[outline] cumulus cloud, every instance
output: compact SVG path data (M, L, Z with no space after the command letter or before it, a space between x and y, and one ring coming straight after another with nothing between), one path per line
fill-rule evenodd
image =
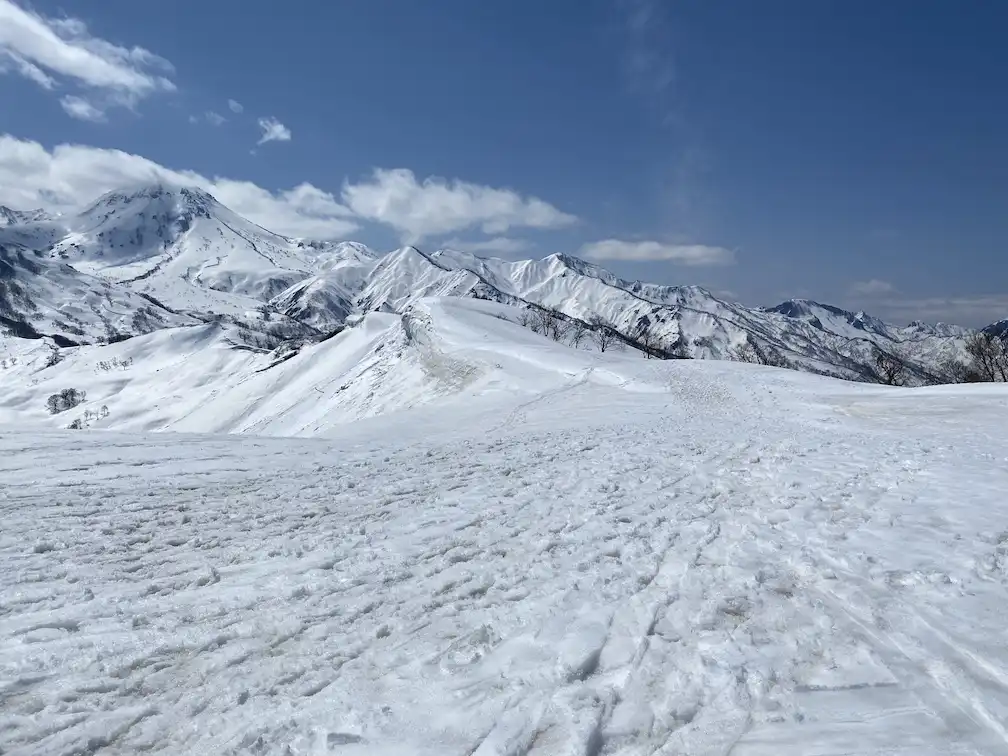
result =
M123 151L65 144L57 146L50 151L37 142L0 134L0 204L15 208L32 208L41 206L54 211L72 212L107 191L144 183L163 181L203 188L231 209L270 230L292 236L312 238L341 238L358 228L348 210L332 195L307 183L290 189L274 192L250 182L220 177L206 177L194 171L170 169L143 157Z
M456 238L447 240L443 243L444 247L473 253L480 252L487 252L503 254L513 254L525 251L530 247L526 240L507 237L494 237L489 239L475 240L464 240Z
M258 124L263 133L258 143L260 145L273 141L291 141L291 131L275 118L260 118Z
M66 95L60 99L60 103L65 112L72 117L77 119L96 123L100 123L106 120L105 112L86 99L82 97L71 95Z
M345 204L361 217L388 225L399 232L404 243L415 243L426 237L454 233L478 226L485 234L501 234L513 228L551 229L571 225L576 218L535 197L523 197L510 189L500 189L461 181L430 177L419 183L412 171L405 169L376 169L368 179L356 183L346 182L343 187L342 198Z
M592 260L657 261L665 261L692 266L708 266L732 264L735 260L734 251L723 247L695 244L672 244L655 241L626 241L614 239L607 239L583 245L579 252L579 256Z
M851 293L856 295L869 296L877 296L891 293L895 291L893 285L888 282L877 279L869 279L871 280L856 282L851 287Z
M242 104L233 99L229 99L227 102L229 109L234 113L239 114L243 112L244 108Z
M116 104L131 107L140 99L158 91L172 91L176 87L166 75L173 71L171 64L144 48L119 46L90 34L84 22L73 18L54 19L44 17L9 0L0 0L0 72L14 71L47 89L52 89L64 82L86 87L92 93L87 99L97 111L105 108L94 104L99 92L106 105ZM80 105L63 106L75 118L85 111Z
M511 227L546 229L569 225L577 219L536 198L523 197L512 191L435 178L420 182L406 169L376 170L370 180L357 184L345 183L340 198L307 182L276 192L249 182L220 176L210 177L195 171L166 167L144 157L123 151L70 144L59 144L50 150L37 142L0 134L0 204L15 208L44 207L55 212L73 212L108 191L157 181L196 186L206 190L231 209L266 228L290 236L325 239L342 238L359 227L359 221L373 221L387 225L412 241L427 236L440 236L471 227L479 227L491 237L469 242L454 240L450 244L466 250L508 253L525 250L524 241L502 235Z

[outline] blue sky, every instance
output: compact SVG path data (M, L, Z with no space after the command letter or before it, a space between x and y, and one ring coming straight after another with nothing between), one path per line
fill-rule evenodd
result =
M154 13L136 0L0 0L0 204L47 204L66 209L116 185L160 175L205 185L234 210L285 234L359 239L383 250L408 241L428 249L447 244L514 258L564 251L588 257L625 277L677 284L698 283L744 303L770 305L789 297L809 297L905 322L917 318L977 325L1008 316L1008 52L1003 40L1008 3L935 0L719 0L432 0L332 1L178 0Z

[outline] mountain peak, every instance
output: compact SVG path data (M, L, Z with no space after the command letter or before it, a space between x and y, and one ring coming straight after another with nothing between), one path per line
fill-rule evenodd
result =
M99 213L105 214L130 208L157 204L168 208L173 207L185 214L208 218L221 206L212 195L196 187L165 182L155 182L135 186L128 189L110 191L98 198L82 215L88 215Z
M23 211L10 208L6 206L0 205L0 227L39 222L51 219L51 215L41 208Z

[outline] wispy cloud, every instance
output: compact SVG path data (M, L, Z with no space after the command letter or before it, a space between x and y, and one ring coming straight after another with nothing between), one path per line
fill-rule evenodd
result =
M292 137L290 130L275 118L260 118L258 124L263 133L258 142L259 145L273 141L290 141Z
M66 95L60 99L60 103L65 112L72 117L81 120L97 123L106 122L106 117L105 112L86 99L82 97L71 95Z
M211 125L215 126L219 126L228 120L225 117L214 111L207 111L204 116L206 121Z
M856 282L850 286L850 290L852 294L866 296L878 296L892 293L896 291L894 287L891 283L877 279L872 279L864 281Z
M227 102L229 109L234 113L239 114L243 112L244 108L242 104L233 99L229 99Z
M133 107L138 100L159 91L174 91L175 85L168 77L174 70L169 62L142 47L127 48L91 35L83 21L73 18L46 18L10 0L0 0L0 72L13 71L50 90L62 84L82 86L89 89L87 100L95 110L103 112L111 105ZM76 118L86 111L77 105L63 108Z
M703 132L691 123L676 60L676 41L679 35L675 15L677 3L660 0L611 0L618 20L617 49L627 87L644 107L644 112L665 128L666 142L656 151L650 164L662 218L667 231L685 232L694 237L705 235L713 210L713 196L707 184L707 178L715 161L715 153L705 144Z
M670 93L676 81L676 64L668 49L671 36L671 23L668 17L667 3L657 0L614 0L622 21L625 44L623 59L624 72L630 89L666 109L671 105ZM665 112L663 116L672 117L672 112Z
M358 227L349 210L333 195L309 184L302 184L286 190L272 191L250 182L223 177L208 177L194 171L171 169L140 156L117 150L65 144L56 146L50 151L37 142L0 134L0 204L18 208L32 208L42 206L54 211L71 212L105 192L133 185L161 181L203 188L236 212L271 230L292 236L323 239L344 238Z
M524 197L514 191L431 176L419 182L413 172L407 169L376 169L368 179L355 183L345 182L342 192L343 201L360 217L388 225L399 232L404 243L415 243L427 237L454 233L476 227L486 234L502 234L513 228L553 229L571 225L576 222L576 218L535 197Z
M17 73L32 81L45 89L50 90L56 86L56 81L36 65L9 50L6 53L6 60L0 55L0 73L7 72L12 65Z
M971 327L982 327L1008 317L1008 294L991 294L970 296L889 298L876 306L877 313L888 320L900 323L907 323L914 320L951 323Z
M503 254L515 254L527 251L530 246L526 240L507 237L494 237L489 239L475 240L469 240L454 238L442 242L444 247L473 253L484 252Z
M707 266L728 265L735 262L734 251L723 247L698 244L673 244L650 240L642 241L628 241L613 239L607 239L583 245L578 254L588 260L615 260L641 262L646 261L663 261L692 266Z

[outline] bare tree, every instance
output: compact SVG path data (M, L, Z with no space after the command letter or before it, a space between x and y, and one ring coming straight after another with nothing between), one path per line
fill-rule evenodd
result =
M580 345L589 338L590 333L587 324L583 321L579 319L573 319L569 324L567 334L571 345L575 348L579 348Z
M541 334L555 341L563 341L569 328L569 323L566 317L557 311L535 305L531 305L523 311L519 319L520 324L536 333Z
M655 326L655 325L645 320L637 331L636 340L641 347L647 359L653 358L663 359L668 358L664 347L665 339Z
M941 383L948 381L959 384L964 383L974 383L983 381L982 376L977 372L973 366L953 357L943 361L940 365L940 375L936 377L934 382Z
M553 340L559 342L564 340L568 327L568 321L564 316L555 310L545 308L540 310L540 319L542 323L544 335Z
M745 341L729 351L729 358L735 361L778 367L787 367L787 361L778 349L771 347L767 347L760 344L747 334Z
M543 333L543 324L541 319L539 310L534 307L528 307L522 311L519 321L520 324L536 333Z
M901 386L905 385L908 375L907 367L900 357L885 352L876 346L873 353L876 375L880 383L893 386Z
M688 346L680 334L668 351L669 355L674 359L689 359L690 355L688 350Z
M601 352L605 352L617 339L617 333L600 315L593 315L589 320L589 325L592 330L592 340Z
M734 361L749 363L758 364L757 352L753 343L748 338L740 344L729 350L729 358Z
M971 359L970 367L981 382L1008 382L1008 345L1000 338L988 333L980 332L969 337L966 342L965 347Z

